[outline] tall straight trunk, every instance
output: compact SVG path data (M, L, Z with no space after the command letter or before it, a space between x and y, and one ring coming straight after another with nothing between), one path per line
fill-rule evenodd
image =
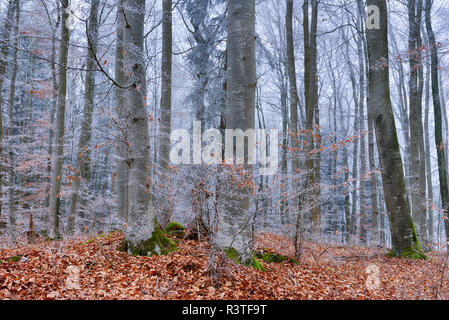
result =
M424 90L425 94L425 101L424 124L425 153L425 160L427 192L427 221L428 239L428 243L431 247L434 242L434 223L433 200L433 193L432 174L431 169L430 146L430 138L429 136L430 132L429 128L430 124L429 118L430 108L430 87L431 75L430 58L428 55L426 58L426 70ZM425 48L429 48L429 43L426 32L422 32Z
M376 171L377 166L376 165L375 149L374 130L374 122L372 114L368 109L368 149L369 154L370 182L370 189L371 211L371 244L379 244L379 220L378 197L378 177Z
M359 70L359 132L358 132L360 143L360 193L359 191L360 199L360 239L362 243L367 244L368 240L367 232L368 224L368 208L369 204L367 180L368 167L367 156L366 122L365 117L365 96L366 92L365 83L365 71L364 39L365 35L361 33L356 41L357 43L357 51ZM358 12L358 23L361 29L363 27L362 19L363 15L361 4L362 3L358 2L359 7ZM356 158L353 160L357 161Z
M396 65L398 73L397 89L399 94L399 106L401 129L403 136L405 144L404 159L404 166L406 182L406 186L409 191L410 181L410 128L408 106L406 85L405 84L404 68L402 62L394 65ZM400 50L398 47L395 35L395 32L391 32L392 27L389 27L389 34L392 41L391 42L396 54L399 54Z
M353 141L352 160L352 197L351 212L350 216L346 220L346 241L350 240L351 236L355 235L356 231L357 223L357 206L358 164L358 151L360 139L356 139ZM343 34L344 41L346 42L345 55L345 59L348 66L352 90L352 97L354 104L354 119L353 123L354 131L354 135L357 135L359 132L359 128L360 122L358 118L359 112L359 101L357 95L357 87L355 75L354 68L349 56L349 43L347 39L345 34Z
M298 128L298 97L296 75L294 46L293 35L293 0L286 0L286 29L287 61L287 67L289 83L290 109L290 118L289 127L291 135L291 148L297 147L296 141L300 138L296 136ZM292 162L292 170L294 174L296 171L299 167L299 162L295 158Z
M298 96L296 76L295 57L293 34L293 0L286 0L286 15L285 19L286 33L286 44L287 70L289 83L290 113L289 125L290 146L293 156L291 163L291 170L294 177L296 177L300 167L299 155L296 151L299 149L298 118ZM293 188L297 188L296 192L301 192L301 185L298 179L298 183L294 183ZM299 207L300 197L298 196L294 198L294 207ZM302 117L300 118L305 119L301 108L300 112L301 112ZM298 220L300 214L298 211ZM284 131L286 135L288 133ZM295 178L292 180L295 182Z
M14 7L15 9L14 0L10 0L8 6L7 12L5 18L0 40L2 44L0 51L0 156L2 155L3 147L3 123L2 104L3 98L2 100L1 93L3 88L4 76L6 69L6 65L8 57L8 52L10 40L10 36L12 27L12 23L14 16ZM2 207L3 203L1 199L3 194L2 190L3 180L3 169L0 164L0 219L2 214Z
M93 118L93 109L95 93L95 75L94 71L87 71L85 79L85 90L84 101L83 120L78 144L76 166L76 171L75 178L71 200L68 225L69 234L75 232L75 222L78 198L80 197L80 187L82 182L88 184L90 176L91 148L90 144ZM99 0L92 0L91 4L89 24L86 31L88 40L88 52L86 66L88 70L93 70L95 66L95 55L97 54L98 42L98 21ZM83 230L84 220L84 208L80 208L80 216L81 220L78 225Z
M288 223L289 214L288 189L288 161L287 157L288 153L288 117L287 96L288 96L284 73L281 69L279 72L280 90L281 91L280 95L281 105L282 123L283 133L282 138L281 167L282 173L280 206L281 222L284 225Z
M423 257L422 249L419 242L410 213L410 207L405 182L402 162L390 96L389 81L389 67L378 64L384 61L388 61L389 57L388 50L388 22L386 0L368 0L366 5L376 5L380 10L380 28L367 30L367 40L370 72L369 80L370 107L375 123L375 128L378 151L382 173L382 178L387 210L390 222L392 241L392 252L396 255L402 257Z
M444 149L442 130L441 107L439 83L438 54L438 49L431 22L431 16L432 0L426 0L425 11L425 17L428 40L431 48L431 72L432 94L434 110L435 132L435 141L438 160L438 165L440 188L442 207L445 212L447 218L447 211L449 208L449 194L447 176L447 166ZM444 219L444 222L446 237L449 238L449 219Z
M9 223L9 239L11 243L15 243L17 235L16 228L15 205L15 175L14 152L13 153L14 143L13 139L14 131L14 114L13 110L15 97L16 81L18 66L17 60L18 56L19 33L20 13L20 4L19 0L14 0L15 12L15 23L13 36L14 36L13 46L14 50L13 54L12 71L8 104L8 127L7 131L8 139L8 173L9 177L8 190Z
M54 160L54 164L51 184L50 197L49 220L50 224L48 233L50 238L56 238L60 235L59 226L60 195L62 175L63 157L64 149L63 144L66 101L67 77L67 65L69 41L69 30L66 26L68 15L65 10L68 6L68 0L61 0L62 5L61 12L61 39L60 43L58 65L59 63L59 75L58 98L56 119Z
M412 143L410 145L410 183L412 199L412 215L416 225L418 236L423 244L425 241L427 232L425 203L426 199L425 188L425 168L421 171L421 163L425 164L423 140L422 119L422 95L423 93L421 83L422 65L420 48L422 43L420 34L421 28L422 6L422 0L408 0L408 6L409 28L409 62L410 67L409 86L410 124L410 135Z
M162 53L161 72L162 76L161 85L161 112L160 133L159 154L158 158L161 170L160 171L163 176L163 179L168 179L169 171L170 135L171 127L171 111L172 107L171 103L172 95L172 0L162 0ZM167 207L164 211L163 221L163 225L167 225L171 221L172 211Z
M309 26L309 0L304 0L303 6L304 54L304 79L306 106L306 115L307 147L309 151L313 149L315 141L314 137L319 137L318 131L319 129L318 90L317 77L318 79L317 68L317 32L318 4L318 0L311 0L311 17ZM307 181L306 185L310 190L307 196L307 200L310 212L310 231L312 238L319 239L321 232L321 210L319 198L320 197L319 178L320 164L319 153L315 159L309 154L307 160Z
M115 91L115 95L117 122L118 127L116 133L118 137L116 149L117 155L116 166L117 176L116 180L117 198L117 213L119 218L126 223L128 219L128 190L129 168L127 162L127 154L128 150L126 145L127 135L126 125L124 120L126 115L125 108L124 90L116 86ZM117 16L116 39L115 64L115 81L119 84L123 86L124 82L123 58L124 54L123 37L124 25L123 4L123 0L117 0Z
M146 110L146 78L144 54L143 50L144 42L145 0L125 0L123 4L125 20L125 25L123 34L124 52L124 67L129 71L125 76L125 82L128 87L125 92L126 120L129 149L128 151L129 175L128 197L129 201L128 224L125 234L125 245L123 249L130 253L142 255L150 254L151 248L145 245L146 241L151 238L155 229L154 219L155 215L152 201L150 197L149 162L149 137L148 116Z
M255 128L255 93L257 84L255 42L255 0L229 0L227 18L227 90L226 113L226 129L240 129L244 131ZM224 212L220 220L220 225L217 237L218 246L222 248L232 248L238 253L239 259L242 263L248 263L250 259L250 251L249 244L250 233L246 222L248 218L247 215L250 204L250 188L245 186L241 187L229 182L227 192L224 196L223 202ZM247 170L249 165L247 164L242 166L236 165L237 170ZM248 159L247 155L249 150L252 146L245 144L245 159ZM231 179L234 173L230 173L226 179ZM239 197L235 197L235 193L239 193Z
M50 112L49 144L48 147L47 173L48 177L47 182L48 182L47 195L45 201L45 205L49 208L50 198L51 172L52 162L53 147L54 129L54 120L56 111L57 101L58 84L56 64L56 35L58 27L60 23L60 17L58 14L58 19L56 24L52 32L51 51L51 63L50 63L52 78L52 94ZM44 219L47 220L48 216Z

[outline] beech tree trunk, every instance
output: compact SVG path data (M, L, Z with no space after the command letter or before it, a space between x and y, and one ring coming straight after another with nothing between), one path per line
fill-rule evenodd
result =
M90 176L91 150L90 142L91 137L95 91L95 71L86 71L85 86L84 105L82 126L78 144L76 159L76 167L75 178L71 200L68 225L69 234L75 232L75 222L78 198L80 198L80 187L82 183L88 184ZM93 70L96 64L95 57L97 53L98 41L98 18L99 0L92 0L90 12L90 18L88 27L86 31L88 39L88 52L86 66L87 70ZM79 215L80 219L79 226L83 231L84 221L84 208L81 206ZM86 201L82 201L84 205Z
M117 151L116 165L117 179L116 177L117 195L117 210L118 216L122 221L126 223L128 219L128 193L129 169L127 161L128 157L128 149L126 144L127 138L127 130L125 118L126 114L125 97L124 99L125 92L121 87L115 87L116 113L117 117L116 121L117 129L116 134L118 139L117 140L116 153ZM124 85L124 65L123 60L124 54L123 35L125 23L124 17L123 0L117 0L117 16L116 39L115 66L115 81L122 86Z
M257 82L256 69L255 38L255 0L228 0L227 30L227 76L226 129L240 129L244 131L255 128L255 94ZM248 221L248 211L250 204L250 190L246 187L241 187L229 182L227 186L228 188L224 194L223 206L224 212L220 219L220 225L217 237L217 245L223 249L233 248L238 255L240 262L248 263L251 255L249 245L250 233ZM236 165L237 170L247 171L249 165ZM248 151L248 147L245 147L245 160ZM227 178L231 178L232 172Z
M8 186L8 196L9 218L9 239L10 243L15 243L17 235L16 227L15 206L16 199L15 198L15 174L14 151L13 152L14 144L13 138L14 132L14 114L13 110L14 106L15 98L16 80L18 68L17 60L18 56L19 35L20 11L20 4L19 0L14 0L15 14L15 22L13 36L14 36L13 45L13 58L12 71L8 104L8 127L7 131L8 139L8 173L9 177Z
M367 29L367 37L369 64L370 69L369 78L370 107L375 123L375 129L379 156L382 173L382 179L387 210L390 223L392 242L392 252L399 257L423 257L422 249L419 242L410 213L410 207L405 182L403 168L390 96L389 81L389 67L382 62L388 61L388 21L386 0L368 0L366 5L376 5L380 11L380 29Z
M422 85L420 79L422 72L422 65L420 48L422 43L420 34L421 28L422 6L422 0L408 0L409 31L409 60L410 64L409 89L410 123L410 139L414 142L410 144L410 184L412 199L412 215L416 225L418 236L423 244L425 241L427 232L425 203L426 199L425 170L421 170L421 166L425 164L423 140L422 113Z
M428 39L431 50L431 72L432 94L434 111L435 131L435 141L438 160L438 165L440 188L440 193L442 205L442 209L445 210L444 214L447 218L447 211L449 208L449 194L447 176L447 161L445 157L442 130L441 105L439 84L438 53L438 49L431 22L431 16L432 0L426 0L425 9L425 17ZM449 219L445 218L444 222L446 237L449 238Z
M161 87L161 111L160 134L159 153L158 158L162 176L162 180L168 179L168 175L170 174L169 167L170 140L171 124L171 111L172 107L171 103L172 95L172 0L162 0L162 7L163 11L162 16L162 57L161 70L162 74ZM171 206L167 206L165 209L162 223L165 227L172 219Z
M309 0L304 0L303 7L304 55L304 78L306 109L306 123L305 125L307 133L307 147L309 151L313 149L315 142L315 136L319 137L317 130L319 130L318 90L317 57L317 32L318 4L318 0L311 0L311 17L309 26ZM307 200L310 212L310 233L312 238L318 239L321 234L321 221L320 192L319 182L320 178L320 172L319 153L315 159L310 155L307 156L307 170L308 174L306 186L310 191L307 196Z
M8 6L0 39L3 43L0 50L0 156L2 155L3 147L3 123L2 104L2 100L1 94L3 87L4 76L6 69L6 64L7 62L9 45L12 26L12 22L14 17L14 7L15 9L14 0L10 0ZM1 199L3 194L2 190L3 180L3 169L0 164L0 219L2 214L2 201Z
M61 9L61 38L60 43L58 65L59 63L59 77L58 96L56 120L55 137L54 162L50 194L49 222L50 222L48 233L50 238L54 239L60 236L59 223L60 196L62 173L64 146L64 129L66 100L67 78L67 67L69 40L69 30L66 25L66 23L68 16L67 12L65 11L68 6L68 0L61 0L62 5Z
M154 219L155 215L152 201L150 199L149 160L149 140L148 115L146 109L146 76L143 46L144 46L144 30L145 0L125 0L123 4L125 20L123 39L125 53L124 58L124 68L129 72L125 72L125 82L128 87L125 92L126 120L129 149L128 154L129 176L128 197L129 201L128 222L125 234L126 251L133 254L146 255L150 253L150 248L144 245L146 240L150 239L155 229Z

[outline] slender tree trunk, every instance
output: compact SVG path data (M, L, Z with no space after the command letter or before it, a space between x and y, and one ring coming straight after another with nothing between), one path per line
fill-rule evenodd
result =
M75 219L76 215L78 198L80 197L80 187L83 182L88 184L90 178L91 148L90 144L92 127L95 90L95 75L94 71L87 71L85 79L85 89L84 102L83 119L81 131L78 144L76 166L75 178L71 200L68 225L69 234L75 232ZM91 4L89 24L86 31L88 40L88 52L86 66L88 70L93 70L95 66L95 55L97 54L98 40L98 21L99 0L92 0ZM79 226L83 231L84 221L84 208L80 207L80 219ZM82 201L84 205L86 201Z
M430 58L428 55L426 58L426 72L424 89L425 91L425 104L424 127L425 149L425 160L427 192L427 216L428 243L431 247L434 242L434 223L433 200L433 193L432 174L431 170L430 147L430 136L429 138L430 130L429 131L430 123L429 119L430 107L430 89L431 73ZM422 32L425 48L429 48L429 43L426 32Z
M171 103L172 95L172 0L162 0L162 7L163 11L162 16L162 61L161 66L162 70L161 93L161 115L160 130L161 136L159 146L159 154L158 158L160 165L161 172L163 180L168 180L170 175L169 166L170 141L171 121L171 111L172 107ZM172 214L171 209L165 208L163 217L162 218L162 225L165 226L172 220Z
M59 75L58 98L56 119L55 140L54 163L51 186L50 197L49 220L50 220L49 231L48 233L50 238L56 238L60 235L59 224L60 194L61 187L62 173L64 146L63 146L66 99L67 77L67 64L69 41L69 30L66 26L66 23L68 16L67 12L65 11L68 6L68 0L61 0L62 5L61 12L61 39L59 53Z
M303 6L304 54L304 78L306 105L306 115L307 147L309 151L313 148L315 142L319 143L315 137L319 138L319 124L317 123L319 119L318 101L317 68L317 32L318 4L318 0L311 0L311 19L309 27L309 0L304 0ZM307 181L306 185L310 190L307 196L307 200L310 212L310 231L312 238L319 239L321 232L321 210L319 198L320 197L319 176L320 167L318 154L315 160L310 153L307 157Z
M442 130L441 107L439 83L438 54L438 49L431 22L431 16L432 0L426 0L425 11L426 28L429 42L431 49L431 72L432 94L434 110L435 128L435 139L438 161L438 165L440 188L441 202L445 217L447 217L447 211L449 208L449 193L447 177L447 166L444 149ZM449 219L445 218L444 221L446 236L449 239Z
M290 110L289 129L288 134L290 135L290 149L292 152L293 158L291 162L291 169L293 176L293 181L295 182L300 166L299 154L297 152L299 148L298 117L298 96L296 76L295 57L293 34L293 0L286 0L286 16L285 20L286 30L286 43L287 65L287 69L289 84ZM301 193L302 189L299 176L296 184L294 182L294 188L299 188L295 192ZM294 207L300 206L300 195L294 198ZM304 118L302 111L300 108L302 118ZM300 210L298 210L298 218L299 220ZM286 135L288 132L284 131Z
M14 131L14 114L13 110L15 97L16 81L18 66L17 61L18 55L19 35L20 11L20 4L19 0L14 0L15 14L15 23L13 37L14 35L13 48L13 63L8 104L8 127L7 131L8 139L8 174L9 176L8 191L9 223L9 239L11 243L15 243L17 235L16 227L15 206L15 174L14 151L13 153L14 143L13 139Z
M281 102L282 124L283 131L282 140L282 151L281 168L282 172L281 193L280 205L281 223L284 225L288 223L289 212L288 191L288 161L287 157L288 151L288 116L287 97L288 95L287 90L287 86L285 80L284 72L280 71L279 73L280 89L281 92L280 97Z
M3 146L3 123L2 104L2 100L1 94L3 87L4 76L6 69L6 65L8 57L8 52L10 40L10 36L12 27L12 23L14 16L14 7L15 9L14 0L10 0L9 2L7 11L0 39L3 43L0 50L0 157L2 156ZM2 206L3 204L1 199L3 194L2 190L3 180L3 169L0 164L0 219L2 214Z
M421 166L421 161L425 162L424 156L424 147L420 144L423 142L422 131L422 90L420 78L422 71L421 51L420 53L421 41L420 33L422 10L422 0L408 0L409 31L409 50L410 60L409 95L410 117L410 135L412 143L410 145L410 183L412 199L412 215L416 225L418 235L422 243L425 243L426 235L427 231L426 226L425 189L425 169L422 173ZM424 177L420 176L424 173Z
M389 216L392 239L392 252L396 255L402 257L423 257L422 252L410 213L410 207L407 194L401 157L390 97L389 80L389 66L382 65L382 61L388 61L388 22L386 0L368 0L366 5L376 5L380 10L380 29L367 29L367 39L370 71L369 78L370 107L375 123L376 137L381 168L383 185L387 210Z
M117 177L116 181L117 189L117 210L118 216L122 221L126 223L128 219L128 192L129 170L127 161L128 157L128 149L125 142L127 141L127 130L125 120L126 115L125 108L126 110L124 95L125 93L123 89L116 87L115 92L117 123L117 129L116 133L118 137L116 149L117 155L116 165ZM124 85L124 65L123 61L124 51L123 41L124 23L123 0L117 0L117 17L116 40L115 65L115 81L122 86Z
M367 180L368 167L367 150L367 135L365 115L365 96L366 90L365 83L364 44L363 39L365 35L362 33L356 41L357 43L357 52L359 68L359 112L358 116L359 126L359 132L358 132L360 143L360 189L359 193L360 197L360 239L362 243L367 244L368 240L367 230L368 228L368 210L369 204ZM359 7L358 22L360 28L363 28L363 24L361 21L363 17L360 2L358 2ZM357 157L353 159L357 162Z
M353 141L352 160L352 195L351 214L347 220L346 218L346 240L349 241L351 237L356 234L357 224L357 196L358 174L358 151L360 139L356 139ZM357 95L357 88L355 76L354 68L350 59L349 54L349 43L344 35L344 39L346 43L346 47L345 56L346 63L349 69L349 74L351 82L352 90L352 96L354 104L354 119L353 123L354 131L354 135L357 135L359 132L359 128L360 122L358 118L359 112L359 101Z

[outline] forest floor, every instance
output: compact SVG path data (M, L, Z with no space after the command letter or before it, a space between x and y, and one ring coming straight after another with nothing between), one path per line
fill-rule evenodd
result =
M164 256L142 257L129 256L125 253L118 251L123 235L119 232L93 237L81 236L74 239L59 241L43 241L11 249L0 249L0 299L197 299L278 299L449 299L449 272L447 264L447 255L434 253L429 260L410 260L387 257L386 250L351 246L335 246L310 243L304 244L302 260L297 264L289 260L279 263L262 262L266 272L235 264L228 260L223 260L218 289L209 276L208 261L209 246L206 241L181 240L177 251ZM293 247L291 240L281 236L270 234L261 234L257 236L256 247L292 257ZM378 266L378 285L373 277L377 268L371 265ZM75 281L66 281L74 271ZM367 281L373 283L375 287L367 288ZM79 280L77 280L74 269L79 271Z

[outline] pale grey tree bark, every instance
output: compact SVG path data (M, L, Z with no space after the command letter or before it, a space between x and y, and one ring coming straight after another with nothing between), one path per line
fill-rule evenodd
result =
M162 179L168 179L169 172L169 163L171 122L172 98L172 0L162 0L162 51L161 74L161 106L160 137L158 157L160 168L160 174L162 174ZM172 220L172 214L170 206L167 206L164 211L162 219L162 225L165 226Z
M410 213L410 208L405 183L403 168L390 96L389 81L389 67L383 63L388 61L389 57L388 48L388 21L386 0L368 0L366 5L376 5L380 11L380 29L367 29L367 40L370 72L369 79L370 106L375 123L375 128L378 151L382 173L382 179L387 210L390 223L392 242L392 252L396 255L402 257L423 257L422 249L419 242Z
M123 34L124 54L125 82L128 87L125 91L126 119L128 141L129 145L128 154L129 174L128 197L129 202L128 223L125 233L125 250L129 253L144 255L149 254L149 248L144 245L145 240L150 239L155 229L154 219L155 217L153 205L150 195L149 164L149 153L150 149L149 140L148 115L146 109L146 74L143 48L144 40L145 0L125 0L123 4L125 25Z
M12 43L13 47L13 51L12 72L9 91L8 108L8 126L7 130L8 140L8 173L9 177L8 186L8 196L9 218L9 241L12 243L16 243L17 233L15 211L15 174L14 151L13 152L14 144L13 138L14 132L14 112L13 112L15 96L17 72L18 72L18 57L19 35L20 13L20 0L14 0L15 14L15 22L13 35L14 39Z
M116 124L117 128L116 132L117 138L117 145L116 150L117 154L116 161L116 178L117 200L117 210L118 216L122 221L126 223L128 219L128 193L129 169L127 161L128 157L128 149L126 145L127 137L127 130L125 121L126 111L124 90L116 85L115 91L116 111ZM116 46L115 57L115 81L122 86L124 85L124 66L123 59L124 55L123 36L125 23L124 16L123 0L117 0Z
M367 175L368 171L367 144L367 132L365 110L365 104L366 98L365 94L367 94L365 83L365 67L364 40L365 34L361 32L356 39L359 77L359 97L358 108L359 112L358 117L359 124L358 125L359 130L358 134L360 142L360 181L359 179L360 187L359 195L360 207L360 227L359 231L360 241L365 244L368 242L368 236L367 232L368 224L368 212L369 202L367 181L368 182ZM360 2L358 2L358 14L357 18L359 27L363 29L364 25L362 21L363 17L363 9ZM357 162L357 157L352 160Z
M1 93L3 88L4 76L6 69L6 65L8 57L8 50L9 48L11 31L13 23L14 15L14 7L15 9L14 0L10 0L8 6L8 7L0 37L1 44L0 55L0 156L2 155L3 147L3 125L2 102ZM3 174L1 174L3 170L2 166L0 164L0 218L2 214L2 203L1 199L3 194L2 188L3 182Z
M447 160L445 157L442 129L440 91L439 84L438 49L431 21L432 0L426 0L425 9L425 13L426 29L429 43L431 50L431 72L432 94L434 110L435 132L435 141L438 160L438 165L440 188L440 192L442 207L445 212L444 214L447 218L447 211L449 208L449 194L447 176ZM444 219L444 222L446 237L449 238L449 219Z
M95 71L86 71L85 82L84 104L82 125L78 145L76 158L75 173L75 177L73 189L70 201L68 228L69 233L75 232L75 223L77 208L78 198L80 198L80 187L83 183L88 184L90 176L91 148L90 144L93 118L95 90ZM88 52L86 66L86 70L94 70L96 64L95 57L98 47L98 20L99 0L92 0L90 11L89 20L86 32L88 45ZM84 208L81 206L79 216L80 220L78 225L83 231L84 221ZM85 200L81 202L85 205Z
M421 35L422 0L408 0L408 7L409 29L409 64L410 68L409 73L409 95L410 117L410 136L411 140L410 147L410 184L412 200L412 214L417 230L418 236L423 244L426 239L427 230L426 219L426 208L425 204L426 198L425 173L425 163L423 139L422 114L422 96L423 92L420 78L422 74L422 65L420 48L421 46ZM424 165L424 170L421 169Z
M433 245L434 241L434 226L433 197L433 188L431 167L430 148L430 122L429 118L430 108L430 98L431 65L430 56L426 55L425 62L426 67L424 88L425 98L424 123L425 156L426 164L425 163L426 171L427 199L427 219L428 241L428 245ZM425 47L429 49L429 43L425 29L422 33L423 38Z
M318 92L317 53L317 29L319 0L311 0L311 15L309 24L309 0L304 0L302 9L303 9L304 52L304 76L305 98L306 112L305 127L307 131L307 147L309 151L314 148L314 133L319 134L313 130L319 127ZM309 206L310 212L309 221L310 219L310 233L312 238L318 239L321 234L321 221L320 190L319 186L320 180L320 156L318 152L315 159L310 155L306 161L307 171L307 187L312 190L308 194L306 200Z
M289 83L290 109L290 119L289 125L290 133L297 134L298 126L298 96L296 76L295 57L293 34L293 0L286 0L286 30L287 62L287 67ZM292 162L292 169L293 173L296 173L296 170L299 169L299 162L296 158ZM292 135L290 141L292 149L299 145L295 142L300 138Z
M228 0L227 29L227 76L226 129L240 129L244 131L255 128L255 94L257 82L256 71L255 40L255 0ZM232 248L237 252L242 263L248 263L251 255L249 245L250 233L248 222L250 218L248 214L250 203L250 197L249 190L245 187L239 187L229 181L223 202L223 211L220 217L220 225L217 236L217 245L223 249ZM244 165L239 169L248 170L248 165ZM247 156L248 147L244 148ZM227 176L230 180L232 173Z
M346 233L347 231L346 239L347 241L356 234L357 225L358 205L357 189L358 183L358 152L360 141L360 139L354 139L353 143L352 156L352 171L351 175L352 181L352 192L351 213L349 219L346 220ZM357 87L354 68L349 55L349 43L344 34L343 35L346 44L345 53L345 60L348 67L352 90L352 99L354 103L354 112L353 129L354 135L359 134L359 130L360 122L358 118L359 114L359 101L357 93Z
M68 5L68 0L61 0L62 5L61 9L61 35L59 51L59 57L58 61L59 67L59 76L58 93L57 112L55 121L55 139L54 162L51 185L50 196L49 221L50 223L48 233L50 238L56 238L60 235L59 224L60 196L62 173L64 146L64 128L66 101L67 77L67 67L69 40L69 30L66 25L68 15L65 10Z
M47 190L48 194L45 201L47 207L49 207L50 201L50 191L51 183L53 146L54 134L54 122L57 105L58 80L56 64L56 40L58 28L60 24L61 17L62 16L58 15L56 23L54 26L50 23L51 19L49 16L49 22L52 26L51 55L51 61L50 65L52 77L52 89L53 89L51 101L50 114L50 119L49 138L47 167L48 181L48 185ZM59 1L56 1L58 11L60 10ZM47 215L44 219L45 222L48 223L48 218Z

